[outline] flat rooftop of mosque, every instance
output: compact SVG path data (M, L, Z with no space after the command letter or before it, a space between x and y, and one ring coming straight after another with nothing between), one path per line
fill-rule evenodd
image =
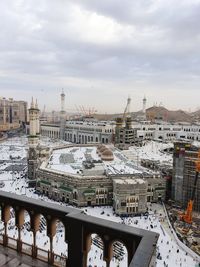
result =
M55 149L52 152L46 165L46 169L58 172L81 176L86 176L119 175L123 175L148 173L152 172L143 167L135 165L132 161L128 160L120 151L113 146L109 145L109 150L111 150L113 154L113 160L107 160L103 161L97 152L97 146L72 146L63 148Z

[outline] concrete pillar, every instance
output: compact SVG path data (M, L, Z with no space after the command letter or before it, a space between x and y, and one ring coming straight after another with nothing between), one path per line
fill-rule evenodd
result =
M134 241L132 244L132 246L126 247L128 255L128 266L129 266L134 255L136 249L136 245Z
M47 222L47 236L49 237L50 241L50 250L48 256L48 263L52 265L54 264L54 260L53 243L53 237L55 236L56 232L56 220L53 220L50 215L48 215Z
M68 224L67 225L66 232L67 230L68 250L68 259L66 267L67 266L71 266L84 267L85 259L85 255L83 252L83 234L82 227L81 223L77 221L72 219L72 221Z
M5 248L8 244L8 240L7 229L7 222L4 222L4 227L5 231L4 229L3 240L3 246L5 246Z
M106 267L110 267L110 262L113 256L113 247L111 241L110 243L109 238L110 237L106 236L104 242L103 257L103 258L106 263Z
M54 261L54 257L53 246L53 236L48 237L50 238L50 249L48 253L48 263L53 265Z
M33 237L32 252L32 256L33 258L37 258L37 253L36 238L36 231L32 231L33 233Z
M88 253L90 251L92 242L92 239L90 234L84 236L83 249L83 267L87 267L87 263Z
M7 246L8 244L7 226L8 222L10 219L10 206L3 206L2 204L1 219L4 223L4 227L5 231L4 229L3 240L3 246Z
M32 231L33 235L32 253L32 257L34 258L37 258L37 251L36 238L36 234L39 229L40 223L40 214L36 214L32 211L31 210L30 219L30 227L31 225L30 230Z
M22 227L18 226L18 233L17 246L17 250L18 252L22 252L22 246L21 233L21 228Z
M17 247L17 251L20 252L22 251L22 247L21 234L21 229L24 223L24 212L23 208L22 210L19 210L19 207L16 207L16 225L18 228L18 232Z

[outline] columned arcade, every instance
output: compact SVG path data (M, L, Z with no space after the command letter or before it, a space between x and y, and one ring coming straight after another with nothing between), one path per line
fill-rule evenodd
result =
M70 207L65 207L37 200L5 192L0 192L1 219L4 224L4 231L0 239L1 244L5 247L10 247L15 249L20 253L25 253L23 249L24 244L21 237L21 230L25 222L25 211L30 215L30 230L32 233L33 241L29 251L32 258L38 258L49 263L51 266L67 266L72 267L74 266L87 267L87 256L91 246L91 235L94 233L101 237L104 245L103 250L103 258L106 262L106 266L109 267L113 254L113 244L116 240L122 242L126 247L128 254L128 266L146 267L153 263L155 259L156 245L158 238L158 234L151 232L123 225L97 218L85 214L80 210ZM46 219L47 233L50 243L50 248L47 252L47 256L42 258L38 257L40 252L36 244L36 234L39 229L41 214ZM54 254L53 239L56 233L56 222L59 221L63 223L65 230L65 241L68 245L68 255L63 257ZM16 239L16 246L10 245L10 238L8 234L7 226L11 215L11 207L15 213L15 224L18 229L18 235Z

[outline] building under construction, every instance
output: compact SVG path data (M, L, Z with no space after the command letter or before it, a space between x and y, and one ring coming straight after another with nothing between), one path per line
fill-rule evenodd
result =
M197 161L198 157L198 148L196 148L196 151L191 151L193 150L187 151L186 150L185 157L184 169L183 184L183 206L186 207L188 203L191 198L192 194L195 184L194 185L196 170L196 166L195 162ZM194 203L193 206L194 210L200 212L200 181L198 178L195 191Z
M182 207L186 208L188 203L191 198L194 186L195 176L196 171L195 168L195 163L197 160L199 148L187 142L176 142L174 145L173 163L173 167L172 190L172 199ZM197 182L194 201L194 210L200 212L200 181L198 180Z
M130 106L131 100L130 96L127 100L127 104L122 118L120 117L119 116L116 120L115 137L115 143L118 147L122 149L126 148L131 145L135 143L137 134L137 130L134 128L132 128L132 123L130 113Z

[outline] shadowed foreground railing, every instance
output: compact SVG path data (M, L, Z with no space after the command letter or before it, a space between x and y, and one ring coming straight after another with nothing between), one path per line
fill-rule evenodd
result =
M103 244L103 260L106 261L106 266L109 267L113 254L113 244L115 241L119 241L126 247L128 255L128 267L153 267L155 264L156 246L159 235L156 233L136 228L86 215L80 210L70 207L65 207L58 205L13 194L1 191L0 194L1 220L4 224L4 231L1 231L0 242L3 246L15 249L20 253L24 253L38 259L45 261L54 266L83 267L87 267L87 257L92 243L91 240L91 235L94 233L101 237ZM65 231L64 239L68 246L68 257L61 256L54 253L53 242L53 238L56 233L56 222L59 221L64 225ZM47 251L36 246L36 234L39 229L41 219L39 215L43 215L46 220L47 233L50 243L50 249ZM25 222L25 210L30 215L30 231L32 231L33 237L33 244L31 245L26 243L21 240L21 230ZM17 239L9 237L7 231L7 226L11 216L10 211L12 207L15 212L15 224L18 230L18 235Z

